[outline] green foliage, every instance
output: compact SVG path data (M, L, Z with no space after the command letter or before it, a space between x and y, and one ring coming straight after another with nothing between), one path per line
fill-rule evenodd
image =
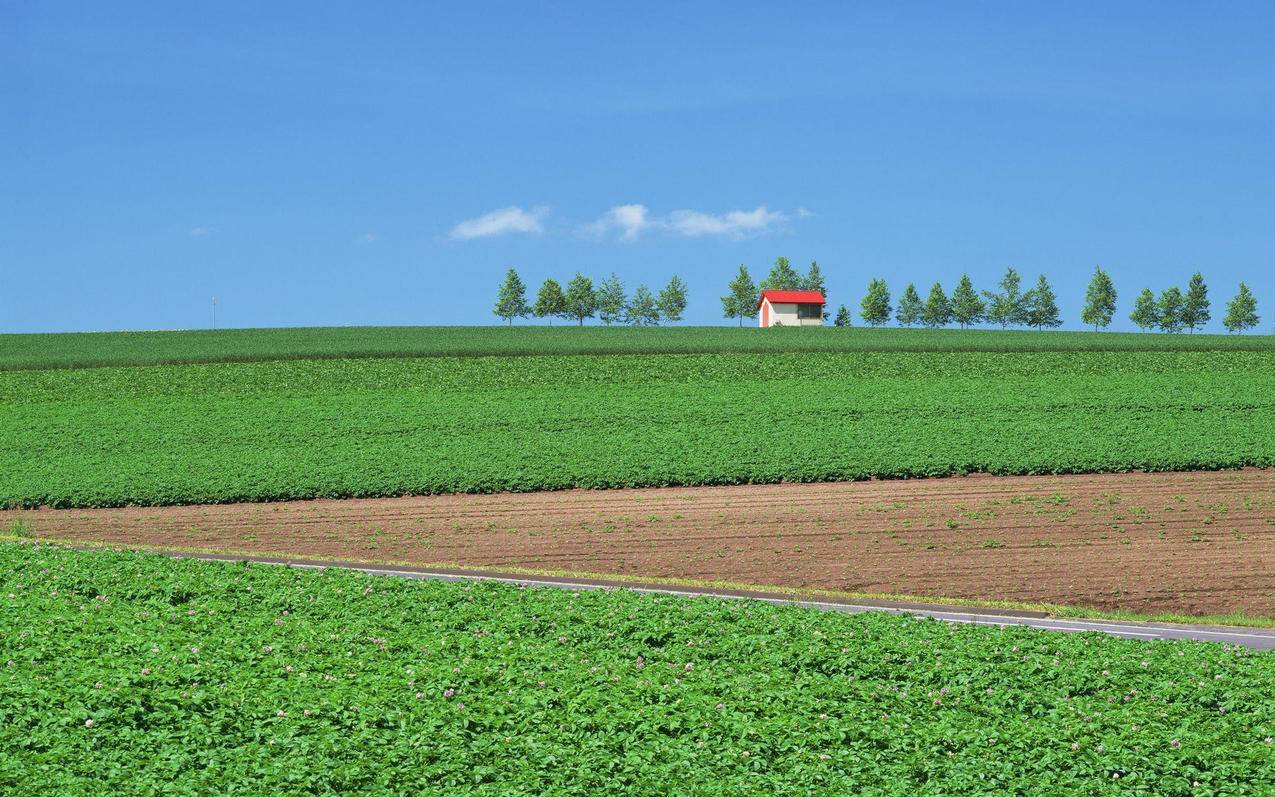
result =
M660 319L660 309L656 298L645 284L640 284L635 291L626 309L626 320L630 325L641 326L658 324Z
M1024 304L1026 308L1026 323L1038 329L1049 328L1055 328L1061 326L1061 320L1055 294L1046 277L1042 274L1039 278L1037 284L1024 295Z
M337 360L0 372L0 504L73 506L186 503L568 488L712 484L948 475L976 470L997 473L1085 472L1275 465L1275 346L1262 351L1140 352L796 352L600 356L544 356ZM1037 333L941 333L825 328L810 339L1073 339ZM807 339L802 330L787 329L771 335L787 342ZM1128 335L1133 341L1192 340L1199 338Z
M512 319L516 317L525 317L531 312L526 300L526 287L514 269L509 267L504 281L499 290L494 312L497 316L505 320L508 324L512 324Z
M839 306L839 307L834 320L834 327L849 327L852 325L850 313L844 304Z
M567 300L558 282L551 278L547 278L539 290L535 304L532 310L533 314L540 318L566 317L567 313Z
M824 277L816 261L812 260L807 274L801 281L800 289L805 290L817 291L827 297L827 291Z
M598 298L593 286L592 279L579 273L577 273L568 284L565 296L565 316L576 319L579 326L583 326L584 319L593 317L597 313L598 307Z
M1210 302L1207 295L1207 287L1200 272L1196 272L1191 278L1184 298L1180 317L1182 325L1190 329L1193 334L1198 327L1205 326L1211 318L1210 307Z
M896 315L897 322L904 327L910 327L921 322L923 317L923 305L914 284L908 283L900 299Z
M1153 293L1149 288L1144 288L1136 298L1134 309L1130 315L1130 320L1141 329L1145 331L1159 327L1160 321L1160 310Z
M1109 326L1114 316L1116 308L1117 294L1114 284L1109 275L1101 266L1096 266L1094 275L1087 288L1085 302L1081 317L1084 324L1091 325L1097 330Z
M802 290L805 281L790 264L786 257L778 257L765 280L761 283L760 290Z
M627 301L623 283L616 274L612 273L609 277L600 283L597 293L599 319L608 326L623 319L624 311Z
M1021 291L1021 278L1016 269L1009 267L1000 283L1001 293L984 292L987 302L987 320L991 323L1000 325L1003 329L1012 325L1023 325L1028 323L1028 309L1025 296Z
M935 282L929 292L922 314L922 319L926 325L932 328L942 327L951 322L952 318L952 310L951 305L939 282Z
M1180 331L1184 325L1183 316L1184 303L1181 291L1174 285L1162 291L1157 306L1157 312L1159 327L1165 332L1172 333Z
M1275 788L1274 657L1237 648L1189 642L1150 643L1104 636L965 625L879 613L851 615L741 601L672 598L626 591L573 592L483 583L419 582L332 570L321 572L181 560L124 552L82 552L29 544L0 544L0 662L0 790L7 794L480 794L484 795L759 794L1270 794Z
M964 328L983 320L986 312L986 306L979 298L968 275L962 275L952 295L951 300L952 317Z
M1230 332L1242 332L1247 329L1256 327L1260 322L1255 298L1246 284L1241 282L1236 296L1227 304L1227 308L1223 323L1225 328Z
M852 335L835 334L816 326L783 335L768 335L758 330L723 327L621 328L588 327L572 330L542 326L514 328L487 326L483 327L346 327L90 333L0 334L0 371L89 367L337 359L493 356L757 352L990 351L1269 351L1275 347L1275 336L1198 335L1185 338L1152 338L1134 333L1069 332L1043 336L1031 331L890 329L861 330ZM905 290L900 306L909 298Z
M741 264L737 275L728 285L729 295L722 297L723 313L725 318L738 318L741 327L744 318L756 318L759 292L750 275L745 265Z
M872 326L880 326L888 322L891 313L890 296L885 280L878 278L872 278L869 284L867 293L861 302L861 316L865 322Z
M666 287L661 290L657 298L658 312L660 317L671 322L681 321L687 304L687 286L678 276L674 275Z

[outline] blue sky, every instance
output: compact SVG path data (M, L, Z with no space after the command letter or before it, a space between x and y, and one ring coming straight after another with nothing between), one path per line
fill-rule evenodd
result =
M989 288L1008 265L1052 278L1069 327L1077 329L1081 295L1095 263L1109 269L1120 291L1120 328L1139 288L1182 284L1198 268L1210 284L1217 330L1223 304L1243 278L1257 294L1267 332L1275 318L1275 10L1270 3L672 3L666 4L300 3L22 3L0 2L0 332L207 327L215 294L220 325L487 324L500 275L513 264L533 288L547 276L618 273L630 287L680 274L691 286L687 323L722 323L718 298L740 262L760 278L777 255L824 268L832 302L856 306L870 277L885 276L896 296L907 281L952 285L962 272Z

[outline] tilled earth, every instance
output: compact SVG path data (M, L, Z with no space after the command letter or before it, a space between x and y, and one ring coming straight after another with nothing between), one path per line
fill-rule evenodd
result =
M917 596L1043 602L1113 609L1209 614L1238 611L1275 618L1275 470L1010 477L975 476L924 480L415 497L148 508L0 511L0 529L20 518L40 538L284 555L492 568L506 567L705 580Z

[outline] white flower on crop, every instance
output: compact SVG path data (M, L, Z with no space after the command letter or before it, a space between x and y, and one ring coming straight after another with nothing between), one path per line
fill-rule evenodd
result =
M84 726L87 728L91 728L94 724L94 720L91 718L85 720Z

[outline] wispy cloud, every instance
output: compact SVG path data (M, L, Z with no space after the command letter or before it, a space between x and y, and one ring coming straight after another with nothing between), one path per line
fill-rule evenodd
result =
M366 232L358 238L359 243L370 244L379 241L379 237L377 234L370 232Z
M206 237L211 234L212 228L204 226L199 226L192 228L188 231L188 235L193 238L199 238Z
M620 237L626 240L635 240L644 230L659 223L650 218L648 208L640 204L628 204L613 207L595 221L585 226L585 232L602 238L613 230L620 230Z
M516 206L505 207L478 217L462 221L451 230L450 237L456 240L466 240L515 233L543 233L542 221L549 214L549 208L540 206L525 210Z
M674 211L669 218L669 227L680 234L690 237L717 236L740 238L768 232L783 224L787 219L784 213L777 211L769 211L764 205L750 211L735 210L720 214L712 214L689 210Z
M719 214L686 209L676 210L663 217L653 216L646 206L638 204L614 206L598 219L583 228L586 233L600 237L617 230L623 240L634 240L647 230L661 230L688 237L718 236L738 239L777 231L791 219L785 212L768 210L764 205L751 210L734 210ZM803 208L796 212L797 218L805 218L813 214Z

